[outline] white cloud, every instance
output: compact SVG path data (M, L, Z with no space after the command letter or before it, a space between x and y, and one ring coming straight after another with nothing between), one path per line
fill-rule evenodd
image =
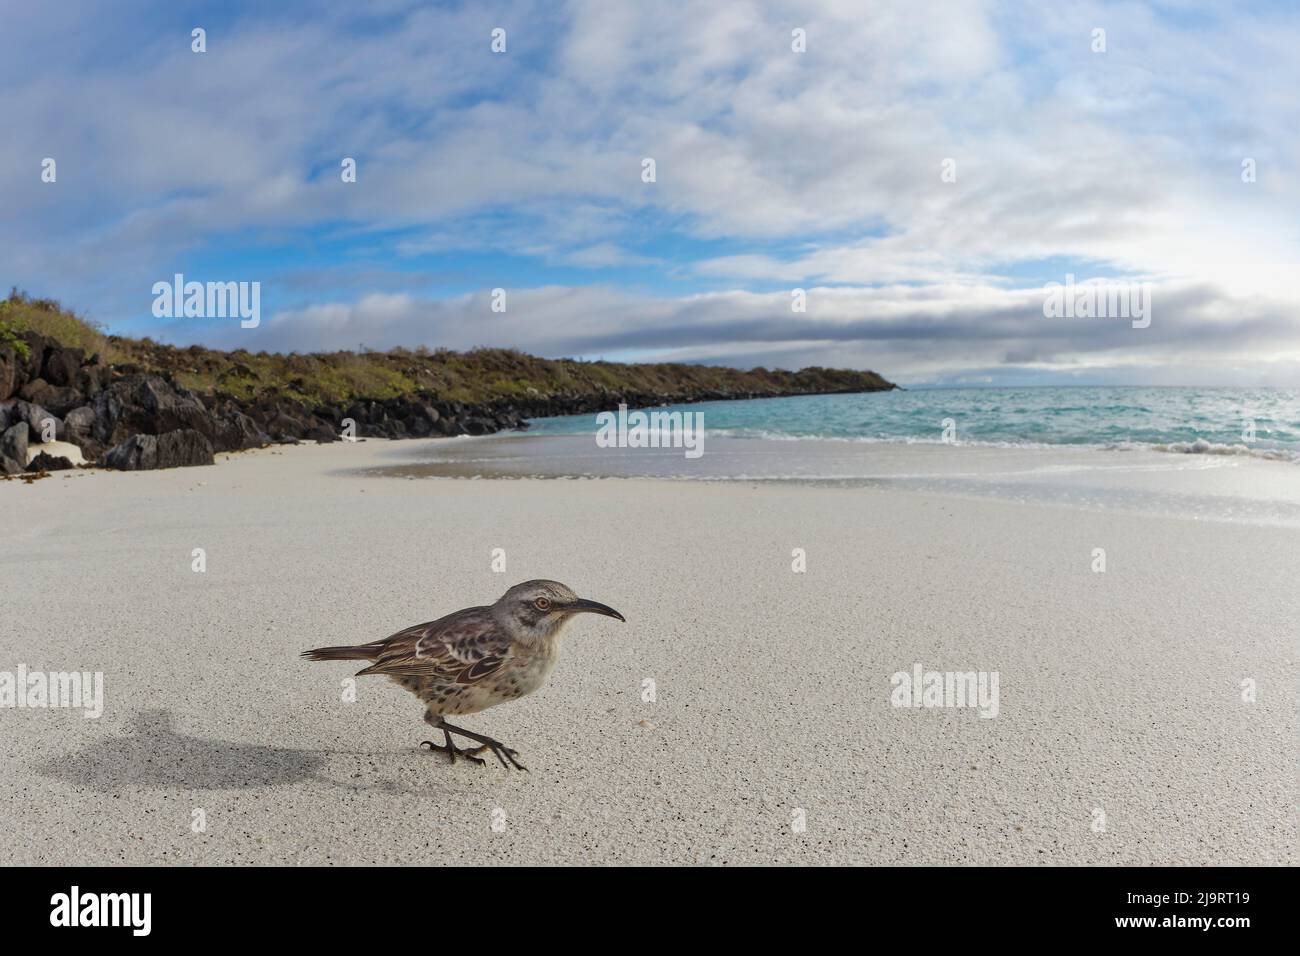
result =
M423 344L463 349L484 346L512 347L543 355L686 361L719 361L747 366L854 365L874 368L907 384L949 379L960 370L1001 368L1000 376L1052 372L1065 376L1077 373L1135 383L1151 381L1153 368L1223 369L1234 363L1256 368L1249 381L1283 384L1300 369L1300 329L1292 314L1263 298L1244 304L1205 284L1165 282L1152 287L1151 327L1137 330L1127 318L1044 318L1042 288L1003 289L962 284L871 288L810 287L806 313L793 313L789 293L724 292L669 299L640 296L601 286L507 290L507 312L493 313L488 293L427 301L406 293L371 294L353 303L334 302L275 314L254 334L230 324L213 333L225 346L319 351Z
M209 53L198 57L162 7L114 11L92 3L45 16L16 14L0 43L0 99L8 147L0 156L0 249L15 281L114 323L145 311L150 282L203 257L299 230L338 230L374 258L411 259L420 270L469 249L536 259L541 268L660 268L660 295L603 287L522 289L497 324L477 311L480 292L433 301L385 284L353 300L281 311L253 348L502 342L543 352L636 349L688 358L769 361L807 356L925 378L964 366L1135 367L1129 347L1147 364L1212 362L1221 347L1243 364L1294 360L1300 203L1299 17L1284 7L1226 11L1200 2L1147 8L1132 3L861 2L572 2L561 10L520 0L487 9L388 4L388 20L339 2L291 20L259 8L209 29ZM1094 262L1106 271L1150 277L1186 308L1137 346L1079 329L1065 336L1035 320L1017 263ZM821 287L825 310L801 333L774 311L772 283ZM36 165L44 155L59 157L60 183L40 185ZM343 188L336 165L344 154L360 159L358 183ZM508 26L511 53L488 52L488 30ZM1239 163L1248 155L1259 162L1258 183L1242 184ZM658 183L639 181L641 157L657 159ZM703 253L660 254L681 239L702 244ZM1088 50L1093 26L1107 29L1107 53ZM808 52L789 51L793 26L807 29ZM956 159L957 182L940 181L943 159ZM208 327L177 326L177 339L209 335ZM1239 323L1239 342L1224 346L1222 324ZM503 275L491 285L543 285ZM712 294L666 294L676 284Z

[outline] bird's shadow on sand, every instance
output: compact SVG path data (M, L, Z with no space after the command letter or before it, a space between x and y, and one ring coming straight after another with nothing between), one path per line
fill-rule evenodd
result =
M194 790L250 789L312 782L355 791L376 791L427 796L429 789L406 788L388 780L365 783L341 783L321 774L329 757L342 751L306 750L206 739L177 731L170 713L161 709L136 712L126 735L102 740L35 768L40 774L83 787L109 792L127 789ZM368 756L349 752L353 756Z

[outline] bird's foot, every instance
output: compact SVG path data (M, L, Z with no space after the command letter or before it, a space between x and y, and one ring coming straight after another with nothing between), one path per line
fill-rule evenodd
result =
M457 756L480 765L484 764L485 760L477 755L487 749L486 745L475 748L458 748L449 742L445 745L439 745L427 740L421 742L421 746L428 746L431 752L444 752L448 754L449 762L454 763Z
M479 754L489 749L505 769L509 770L512 766L516 769L527 772L527 768L518 761L518 753L512 749L491 738L447 724L444 720L436 725L443 730L446 737L448 747L452 746L451 733L479 742L480 746L472 750L473 754ZM467 751L458 751L464 755Z
M483 744L477 751L490 750L508 771L511 764L516 769L527 772L527 768L517 760L518 752L495 741Z

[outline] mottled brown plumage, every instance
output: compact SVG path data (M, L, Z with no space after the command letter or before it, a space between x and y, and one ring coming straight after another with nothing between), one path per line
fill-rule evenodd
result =
M425 721L444 732L445 745L422 742L433 750L447 753L453 763L458 754L481 765L480 753L490 749L503 766L521 769L516 752L494 740L447 724L444 716L470 714L535 691L546 681L558 657L558 639L568 621L579 612L599 613L623 621L622 615L605 605L580 599L566 586L555 581L533 580L513 586L493 605L463 609L432 622L412 626L382 640L363 645L320 648L302 653L309 660L371 660L357 675L384 674L426 702ZM459 749L452 744L452 732L480 743L480 747Z

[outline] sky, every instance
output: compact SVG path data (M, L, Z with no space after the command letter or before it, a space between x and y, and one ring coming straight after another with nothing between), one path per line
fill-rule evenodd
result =
M794 368L816 365L872 369L903 385L1140 384L1300 386L1300 5L1293 3L1105 2L637 2L313 3L0 2L0 282L58 300L115 333L257 351L509 346L540 355ZM261 322L255 329L228 317L155 317L153 285L181 273L188 282L260 282ZM1068 278L1150 293L1150 319L1044 315L1045 288ZM355 182L342 177L344 158L356 160ZM194 52L193 29L204 30L206 51Z

